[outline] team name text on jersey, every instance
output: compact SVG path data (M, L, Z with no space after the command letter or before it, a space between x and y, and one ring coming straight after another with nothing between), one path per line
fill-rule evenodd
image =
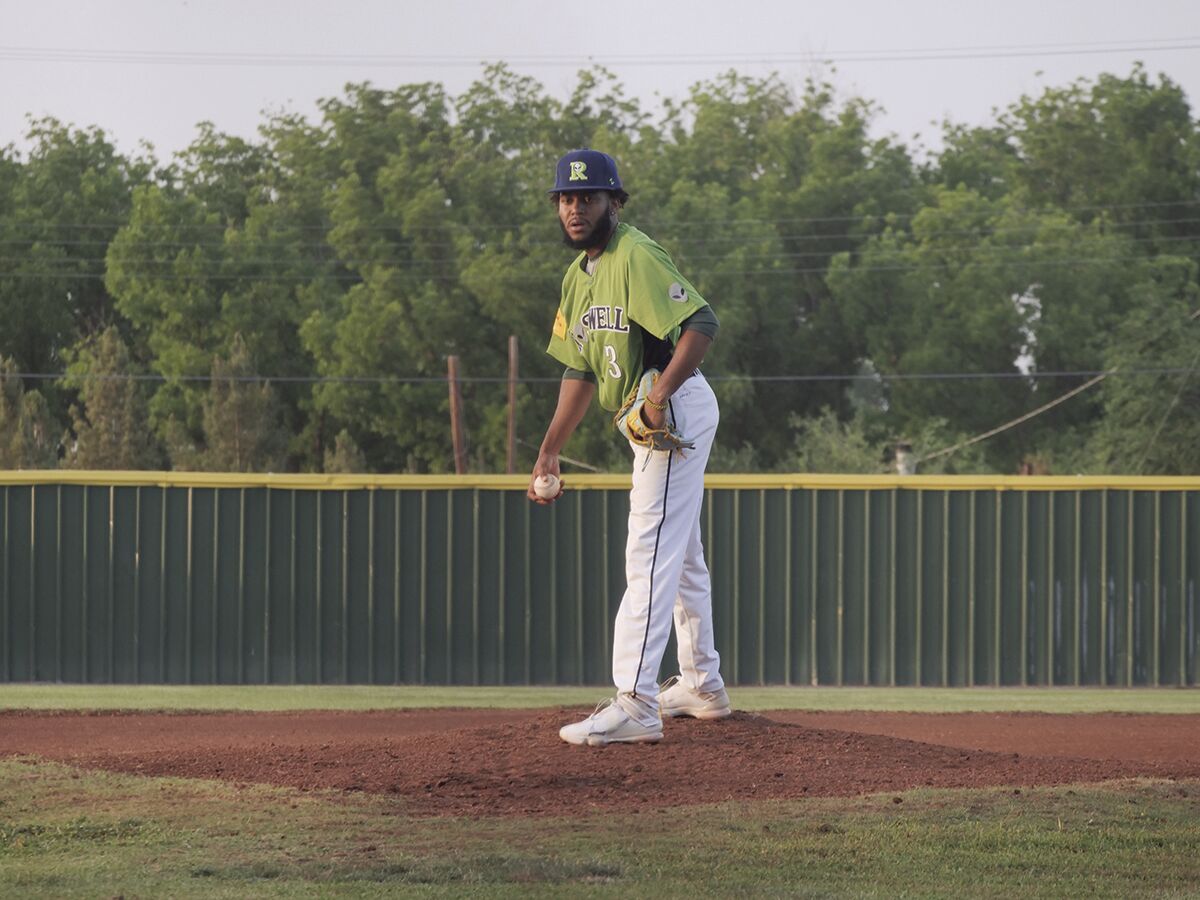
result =
M591 306L581 318L582 326L588 331L606 331L624 333L629 332L629 327L625 319L625 309L621 307L599 306Z

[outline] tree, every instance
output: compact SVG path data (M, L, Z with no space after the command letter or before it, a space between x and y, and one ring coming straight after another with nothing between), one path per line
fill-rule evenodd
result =
M355 423L373 465L383 470L447 471L452 464L448 438L445 386L428 380L444 377L447 356L460 355L466 372L503 371L505 336L493 328L475 296L460 282L457 253L463 233L454 204L450 168L453 160L448 102L440 86L412 84L387 93L363 86L353 87L347 100L323 104L345 172L329 195L330 242L347 271L357 278L334 305L313 311L300 332L321 373L336 379L318 387L315 407L341 423ZM396 380L368 382L363 376Z
M1083 221L1108 220L1129 236L1140 240L1143 253L1180 253L1181 243L1194 250L1200 237L1192 205L1200 199L1200 133L1183 90L1163 74L1155 83L1138 63L1127 78L1103 73L1093 82L1081 80L1060 88L1048 88L1038 97L1022 97L1000 118L1021 163L1012 169L1015 202L1032 207L1058 206Z
M891 210L903 213L913 208L921 196L912 164L902 146L868 136L873 106L858 99L839 100L828 85L811 81L798 97L776 78L750 79L732 74L697 86L670 125L671 144L661 148L653 168L651 234L674 254L682 269L711 303L723 324L706 369L725 377L832 374L854 371L861 353L825 280L829 260L841 252L855 252L881 225L880 213ZM845 413L845 399L835 382L717 381L716 389L722 405L722 439L741 446L753 439L759 460L769 468L791 457L791 437L784 425L791 414L814 415L827 405Z
M333 450L327 449L324 456L324 472L329 473L362 473L368 471L366 461L361 450L346 428L337 434Z
M43 396L37 391L26 392L19 376L17 363L10 358L0 357L0 469L49 469L57 467L58 439L58 428Z
M899 222L866 244L857 259L847 254L835 259L828 279L848 330L859 337L862 355L883 375L913 376L943 373L950 377L892 379L887 392L888 416L896 433L914 432L933 417L946 419L952 431L970 435L982 432L1044 404L1062 383L1045 373L1094 370L1101 366L1107 337L1129 303L1126 289L1138 267L1130 265L1125 241L1096 223L1085 225L1054 211L1033 212L1014 206L1010 198L992 201L964 188L949 190L937 187L931 201L906 224ZM987 442L988 463L1002 471L1013 471L1047 433L1078 426L1096 414L1086 401L1057 409ZM970 381L956 376L979 375Z
M1001 126L969 127L947 121L943 127L943 148L936 160L936 164L925 168L923 175L927 181L951 189L964 188L990 200L999 200L1013 190L1020 161L1011 130Z
M792 424L795 430L795 470L801 472L830 473L878 473L884 470L884 449L874 444L865 431L863 421L857 417L849 422L841 422L831 408L826 407L815 417L792 416Z
M189 430L199 429L202 389L185 379L207 375L214 355L222 350L221 296L225 263L219 216L206 210L198 200L161 185L148 185L135 190L129 222L116 234L108 250L106 284L115 299L118 312L127 319L146 348L151 368L167 379L150 400L151 420L156 430L165 438L168 422L174 420Z
M98 335L85 341L71 354L65 385L78 391L79 404L72 407L74 442L67 455L67 464L76 468L134 470L158 468L161 458L154 435L148 428L149 415L144 385L132 378L138 371L133 365L127 348L116 326L110 326Z
M145 341L152 366L168 378L151 403L152 420L158 432L180 446L181 434L198 434L202 427L204 393L195 379L208 373L214 355L231 354L234 336L239 334L264 372L285 379L313 376L315 363L301 345L300 324L342 290L338 281L343 275L325 238L324 193L337 172L325 152L323 135L294 118L277 117L263 128L268 144L253 145L202 124L200 136L164 175L161 183L136 192L130 220L114 241L108 257L108 283L122 311ZM312 405L310 385L295 380L283 388L280 407L285 425L294 436L295 467L319 469L322 448L305 440Z
M920 166L894 137L873 137L874 105L815 80L795 91L779 79L725 74L648 113L601 67L582 71L565 102L548 95L541 83L496 64L456 98L438 84L354 85L320 105L320 117L270 116L253 141L223 134L203 122L191 146L165 166L116 154L101 131L34 121L28 154L0 149L0 238L9 248L0 267L0 349L25 373L100 364L70 351L114 325L128 353L127 368L164 379L147 392L150 424L180 466L252 465L240 454L213 456L229 424L212 418L234 401L204 386L216 360L254 359L247 375L268 375L273 439L264 466L311 471L358 463L340 434L352 435L368 471L448 471L452 465L445 379L447 356L459 356L472 468L499 471L506 446L505 350L509 334L522 345L517 434L530 457L555 404L560 368L543 352L569 260L545 194L555 159L570 146L601 146L617 155L631 198L622 218L658 239L714 308L723 325L705 366L723 407L714 469L795 466L797 428L811 440L860 427L872 455L902 436L944 447L1033 410L1071 386L1059 373L1097 371L1155 329L1139 307L1157 308L1197 279L1166 289L1160 262L1195 256L1200 245L1200 132L1183 91L1166 77L1106 75L1022 98L982 128L945 124L944 150ZM1099 467L1141 465L1117 453L1136 431L1134 410L1158 388L1125 397L1115 379L943 463L948 470L1012 470L1029 459ZM628 455L604 415L588 415L565 452L601 469L625 469ZM82 381L42 381L19 401L61 420L76 396L84 447L96 439ZM874 372L870 399L834 376ZM1169 418L1151 443L1183 447ZM1184 457L1154 457L1145 466L1187 467ZM1083 458L1079 449L1103 446L1119 455Z
M241 228L226 228L225 241L232 279L222 299L223 344L227 349L231 334L240 333L261 370L284 379L273 384L285 429L290 435L287 466L305 471L319 471L330 434L323 429L327 418L316 409L312 385L304 380L317 374L316 361L306 348L301 335L302 326L311 316L336 309L348 285L358 278L340 262L328 239L331 225L326 207L330 188L341 175L339 160L326 132L296 116L271 118L261 131L266 143L257 178L246 182L246 216Z
M1087 448L1067 459L1086 470L1123 474L1194 475L1200 473L1200 288L1197 284L1197 263L1192 259L1163 258L1154 262L1149 277L1134 288L1135 304L1116 332L1105 362L1115 372L1102 384L1103 416Z
M266 190L262 173L267 164L267 148L218 131L212 123L206 121L198 124L199 135L177 158L177 162L167 177L177 182L184 193L196 199L210 212L215 214L226 227L238 227L248 218L251 204L260 193Z
M270 384L257 380L253 361L241 336L235 336L229 358L216 357L213 362L209 390L203 401L202 437L198 440L178 421L171 422L168 431L172 461L177 468L237 472L279 471L283 460L287 437L280 426L278 405Z
M132 190L149 179L152 163L147 159L122 157L99 128L76 129L48 118L32 120L27 138L31 146L25 161L16 160L7 149L0 154L0 237L7 262L0 262L0 354L13 358L22 372L53 373L62 367L62 352L83 336L98 330L113 319L113 302L105 290L103 261L108 244L129 212Z

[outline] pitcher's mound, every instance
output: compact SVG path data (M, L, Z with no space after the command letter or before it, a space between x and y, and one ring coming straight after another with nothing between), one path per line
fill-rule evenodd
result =
M102 716L105 727L128 731L120 745L72 741L70 746L26 746L24 750L86 767L130 773L256 782L301 788L372 792L397 797L409 812L428 815L577 815L593 811L630 811L735 800L788 799L902 790L920 786L961 787L1043 785L1100 781L1133 776L1200 777L1200 763L1040 756L959 748L883 735L809 727L742 712L720 721L667 720L663 742L593 748L567 745L556 736L559 726L585 716L588 710L486 712L486 725L467 725L468 711L447 714L449 727L413 727L410 718L425 723L436 711L345 714ZM10 726L23 719L65 726L86 716L4 716ZM136 722L150 719L161 738L154 741ZM7 739L0 742L0 753L22 752ZM239 737L238 722L247 724L247 736Z

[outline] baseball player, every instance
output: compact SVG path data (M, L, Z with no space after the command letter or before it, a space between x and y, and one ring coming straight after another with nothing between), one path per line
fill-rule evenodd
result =
M581 148L560 158L551 192L566 244L580 253L567 270L547 352L566 366L556 407L532 473L528 495L533 502L554 503L535 494L534 481L545 474L560 475L559 455L595 397L603 409L617 413L616 424L634 451L626 562L627 588L617 612L613 645L613 674L617 695L599 704L592 715L559 731L567 743L603 746L610 743L660 741L663 715L718 719L731 713L713 637L710 578L704 559L699 519L706 466L719 418L717 400L698 368L718 329L718 321L704 299L678 271L668 254L644 233L618 220L627 198L614 159L601 152ZM657 675L674 618L680 675L659 687Z

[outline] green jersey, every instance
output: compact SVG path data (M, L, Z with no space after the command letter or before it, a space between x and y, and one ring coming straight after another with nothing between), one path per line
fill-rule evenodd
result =
M696 289L681 275L667 253L647 235L625 223L619 224L605 251L595 260L591 275L585 267L589 259L582 252L567 271L562 284L561 299L547 353L570 368L595 374L598 385L598 400L603 409L616 411L640 382L649 336L675 344L681 323L707 304Z

